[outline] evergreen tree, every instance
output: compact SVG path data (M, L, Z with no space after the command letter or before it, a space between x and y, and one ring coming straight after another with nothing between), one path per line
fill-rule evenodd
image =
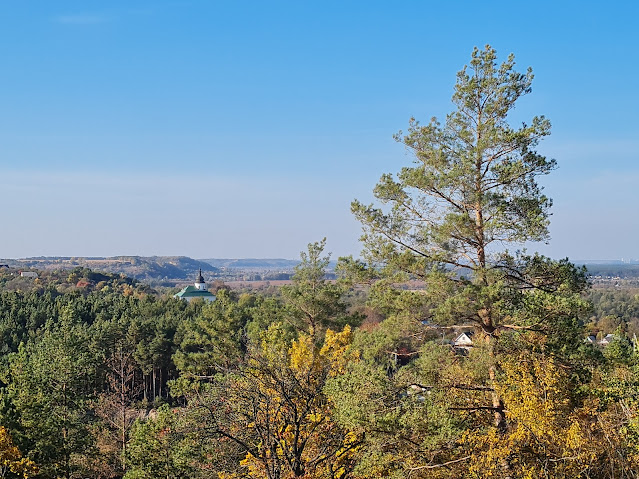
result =
M588 307L579 295L587 285L585 273L566 260L559 261L504 249L531 241L547 241L550 200L543 193L537 179L555 169L555 163L535 151L538 141L550 133L550 123L542 115L519 127L509 125L509 116L519 99L531 92L532 71L516 72L513 55L499 65L494 48L474 49L470 63L458 73L452 101L456 109L441 123L433 118L426 126L411 118L408 132L395 135L413 156L414 164L403 168L397 175L384 174L373 192L379 203L366 205L354 200L351 209L363 226L364 262L348 261L342 265L372 283L373 302L389 316L373 334L361 335L357 341L368 364L353 366L332 390L343 422L367 431L372 469L391 450L401 454L395 470L401 474L436 474L436 468L464 467L472 456L462 440L466 431L493 435L505 443L510 431L504 394L502 361L522 350L554 354L565 368L581 348L579 315ZM441 333L460 326L475 328L474 347L464 354L442 350ZM514 458L509 452L500 457L496 474L511 477ZM367 387L367 401L359 400L358 391L367 377L374 378L378 388ZM419 280L425 289L405 288L407 280ZM370 405L381 405L388 414L378 415ZM388 470L379 472L380 477L394 472ZM374 456L375 443L381 456ZM394 359L384 365L384 356Z
M95 371L98 363L96 353L91 350L87 326L79 321L75 311L67 309L59 323L48 322L41 336L35 341L20 345L19 350L10 357L10 375L9 394L19 418L19 426L24 437L23 443L28 444L28 453L40 466L45 477L71 477L81 466L75 459L92 448L92 439L88 432L91 422L90 405L95 385Z
M347 324L359 324L361 320L358 315L347 315L347 307L342 298L346 291L345 285L329 281L325 278L330 259L330 255L323 256L326 241L325 237L322 241L308 244L308 252L301 252L301 263L296 266L291 285L282 286L281 292L290 312L290 322L297 329L302 332L308 333L313 340L321 337L321 333L329 327L335 329L340 328Z

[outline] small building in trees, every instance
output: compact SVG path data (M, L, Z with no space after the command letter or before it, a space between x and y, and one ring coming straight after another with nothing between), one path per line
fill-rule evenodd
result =
M614 334L607 334L605 337L598 342L599 345L604 347L608 345L615 340L621 339L616 335Z
M185 300L189 302L194 299L200 298L205 301L215 301L216 296L206 289L207 287L202 276L201 270L200 268L197 280L192 287L191 285L184 288L178 293L174 296L175 298Z
M453 347L458 348L462 348L467 349L473 346L473 342L472 338L474 333L471 331L469 332L463 332L458 335L452 342Z

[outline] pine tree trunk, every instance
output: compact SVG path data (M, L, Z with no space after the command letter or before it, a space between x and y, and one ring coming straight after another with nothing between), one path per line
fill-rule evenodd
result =
M491 395L494 418L494 425L500 435L505 435L507 431L508 425L504 410L504 403L498 391L496 375L496 363L493 346L494 346L494 338L487 336L487 340L489 344L489 348L491 363L489 367L489 374L492 390ZM501 460L500 465L504 479L512 479L512 468L507 457Z

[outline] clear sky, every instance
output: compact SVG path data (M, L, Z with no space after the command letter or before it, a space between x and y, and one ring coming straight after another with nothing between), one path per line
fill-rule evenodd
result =
M520 121L542 113L553 122L553 134L539 149L558 161L559 169L541 180L554 202L550 245L533 246L549 256L576 259L639 258L639 7L637 2L564 1L508 2L348 1L245 1L241 0L145 1L37 1L0 3L0 258L33 256L184 255L195 257L296 257L306 244L326 236L333 255L358 254L360 227L348 211L351 199L372 200L372 187L383 172L395 172L411 160L391 137L413 116L423 120L448 113L456 73L469 59L473 46L493 45L502 59L514 52L519 68L534 67L533 93L520 102L514 117Z

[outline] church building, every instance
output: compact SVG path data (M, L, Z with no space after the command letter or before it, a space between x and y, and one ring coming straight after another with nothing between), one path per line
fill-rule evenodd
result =
M205 301L214 301L217 297L208 290L205 283L201 273L201 269L200 268L198 277L196 281L193 286L190 285L184 288L178 293L173 297L185 300L189 302L194 299L199 298L203 299Z

